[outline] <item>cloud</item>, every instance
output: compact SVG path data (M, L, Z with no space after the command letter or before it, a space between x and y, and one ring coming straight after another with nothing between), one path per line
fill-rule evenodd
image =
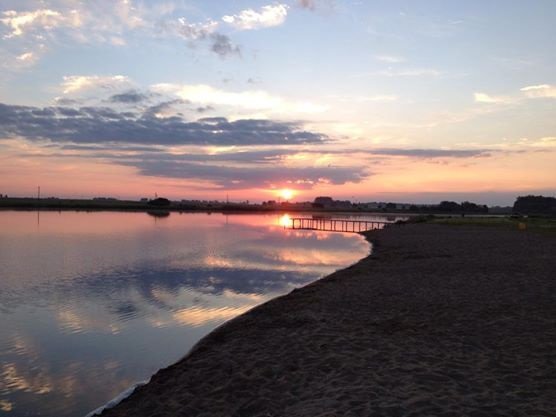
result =
M545 84L538 85L533 85L524 87L519 90L523 95L513 94L510 96L494 96L481 92L474 93L474 98L476 102L490 104L505 104L518 103L528 99L549 98L556 98L556 86Z
M329 139L324 135L303 130L299 123L249 119L235 121L231 122L224 118L207 118L188 123L178 116L164 118L154 117L148 110L141 114L130 112L119 112L106 107L87 107L73 108L52 106L43 108L0 104L0 138L21 137L30 140L49 140L56 143L75 143L88 144L117 142L123 143L163 145L265 145L323 143Z
M146 109L144 112L144 116L160 118L166 118L170 117L179 116L181 113L174 108L184 103L185 104L189 102L184 100L178 99L164 101L148 107Z
M484 157L489 156L492 152L491 150L483 149L466 149L460 150L454 149L450 150L446 149L405 149L383 148L378 149L373 149L368 152L373 155L397 156L401 156L417 158L461 158Z
M128 90L128 91L110 96L108 100L109 102L114 103L131 104L135 104L148 100L149 96L136 90Z
M465 158L490 157L493 153L500 152L500 150L486 149L449 149L427 148L388 148L356 149L351 148L341 149L330 149L324 150L322 146L317 149L304 150L296 153L301 153L325 155L334 155L355 160L362 157L384 156L399 157L406 157L416 159L453 158ZM291 154L282 151L279 155L284 158Z
M182 161L196 162L213 163L247 163L261 165L274 165L285 159L289 156L295 155L299 153L299 151L295 149L274 148L272 149L260 149L252 150L247 150L230 151L213 153L191 153L179 155L179 160Z
M203 113L213 111L216 109L212 106L208 105L206 106L200 106L195 109L196 112L199 113Z
M403 57L387 55L378 55L374 57L379 61L394 64L398 63L402 63L406 61Z
M207 38L211 34L215 32L218 27L218 22L211 20L209 20L203 23L191 23L187 21L187 19L182 17L182 18L177 19L176 32L182 37L188 40L202 40Z
M39 44L33 45L34 51L30 48L26 47L21 50L10 51L5 49L0 48L0 69L8 71L16 71L28 68L34 65L40 58L45 51L44 45Z
M57 105L66 106L71 106L75 105L82 104L80 100L72 99L74 98L60 97L56 97L54 100Z
M10 39L30 37L34 39L57 41L56 36L65 35L65 42L69 38L80 43L107 42L116 45L125 44L124 36L130 31L145 30L154 35L155 23L169 13L169 9L156 4L151 6L143 2L139 3L125 0L98 0L94 2L63 1L51 2L56 7L22 11L10 10L3 12L0 21L9 31L4 37ZM48 34L48 39L44 36Z
M32 62L36 60L36 57L34 53L32 52L27 52L17 56L16 59L21 62Z
M62 84L63 93L66 94L81 92L81 91L99 88L104 89L112 89L117 88L131 84L130 79L126 76L121 75L107 76L100 76L96 75L88 76L83 76L74 75L70 76L64 76Z
M494 96L489 95L485 93L479 92L475 93L474 94L474 98L475 102L491 104L506 103L512 100L506 97Z
M442 75L442 72L434 69L420 68L411 68L395 70L390 68L389 69L372 72L367 75L375 75L389 77L420 77L425 76L434 77Z
M277 165L262 165L250 164L246 166L227 166L212 164L194 163L169 155L148 155L138 159L118 162L118 163L138 168L142 175L186 179L205 180L213 183L219 187L228 189L261 188L267 188L273 186L281 186L294 185L298 188L311 188L319 184L330 184L341 185L349 182L358 183L369 175L364 168L359 166L345 167L288 167Z
M239 46L233 44L228 36L217 32L219 23L210 19L202 23L190 23L187 19L182 17L175 22L171 22L164 25L166 31L173 32L189 42L189 47L195 47L197 42L201 42L205 41L209 42L209 46L210 50L222 58L235 55L241 55Z
M549 137L543 137L535 139L527 138L521 138L518 142L510 144L507 143L499 144L503 147L514 146L516 145L528 147L539 148L551 149L556 147L556 137L551 136Z
M19 37L30 31L48 31L61 26L77 27L81 25L81 20L79 14L76 10L71 10L68 14L63 14L57 11L48 9L38 9L33 11L19 12L13 10L5 11L1 14L5 17L0 19L0 22L9 28L10 32L3 37L8 38Z
M229 56L237 55L241 55L240 48L232 43L229 37L225 35L219 33L215 33L210 35L211 45L210 50L218 55L222 58Z
M207 42L209 50L221 57L239 54L239 47L232 44L231 40L225 35L217 32L220 22L209 19L204 22L193 23L182 17L177 19L168 17L178 8L175 4L158 2L142 2L122 0L98 0L94 2L63 1L55 2L56 7L44 8L28 11L20 11L10 10L2 12L0 16L0 27L4 25L4 39L24 39L29 37L27 48L34 46L31 41L58 45L62 40L65 44L69 40L81 43L109 43L116 46L126 45L130 36L137 35L158 37L162 34L188 39L192 48L199 42Z
M545 84L538 85L528 86L520 89L528 98L556 98L556 86Z
M556 147L556 137L542 137L544 138L540 138L538 142L539 143L534 146L539 146Z
M177 84L161 83L150 86L153 91L164 94L171 94L188 101L204 105L225 106L250 110L266 110L275 113L300 113L311 114L323 112L327 109L326 107L315 103L303 101L296 101L292 102L284 99L281 97L272 95L265 91L261 90L250 90L238 92L226 91L203 84L192 85L184 84Z
M277 26L282 25L286 19L288 11L288 6L284 4L264 5L258 12L252 9L246 9L235 15L227 15L221 18L222 20L239 30L250 30Z

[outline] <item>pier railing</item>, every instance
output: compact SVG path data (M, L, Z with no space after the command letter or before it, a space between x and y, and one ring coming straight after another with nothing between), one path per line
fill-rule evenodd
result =
M382 229L385 225L393 223L387 222L375 221L342 219L324 218L291 218L291 229L304 230L311 230L337 232L342 232L357 233L371 230Z

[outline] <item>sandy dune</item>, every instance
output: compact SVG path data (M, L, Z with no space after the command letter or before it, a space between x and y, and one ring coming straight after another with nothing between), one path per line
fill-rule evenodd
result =
M374 254L355 265L263 305L227 323L206 337L180 362L157 373L150 382L114 408L103 412L104 417L127 416L312 416L556 416L556 237L485 227L480 228L413 224L369 233L369 239L376 245Z

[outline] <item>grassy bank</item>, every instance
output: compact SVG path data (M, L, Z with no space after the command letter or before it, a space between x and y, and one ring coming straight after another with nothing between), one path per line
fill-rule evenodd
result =
M511 217L506 216L502 217L430 217L423 220L429 223L458 226L473 226L496 227L510 229L515 229L525 231L538 231L543 232L556 233L556 219L545 217Z

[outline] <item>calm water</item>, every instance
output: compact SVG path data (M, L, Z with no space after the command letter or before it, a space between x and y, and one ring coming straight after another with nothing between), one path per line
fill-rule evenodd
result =
M146 213L78 212L6 212L0 212L0 416L81 416L103 404L136 382L146 379L160 368L177 361L202 337L221 323L265 301L355 262L369 252L369 245L359 235L349 234L285 230L282 225L284 218L277 215L172 214L167 217L156 217Z

